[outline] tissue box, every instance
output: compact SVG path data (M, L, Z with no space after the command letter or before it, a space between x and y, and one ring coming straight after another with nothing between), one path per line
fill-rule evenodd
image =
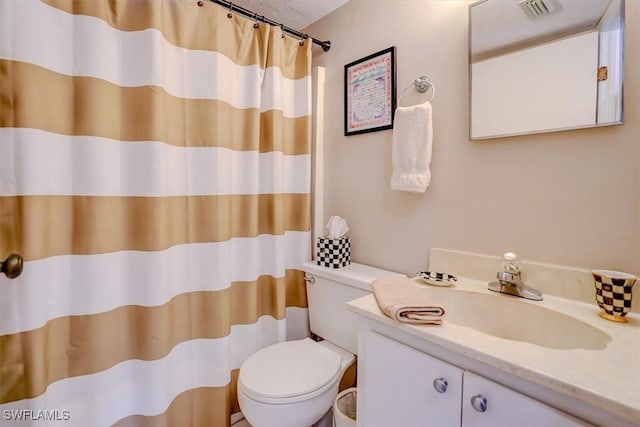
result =
M350 264L350 238L348 237L333 238L327 237L319 237L317 243L317 264L321 266L332 268L340 268Z

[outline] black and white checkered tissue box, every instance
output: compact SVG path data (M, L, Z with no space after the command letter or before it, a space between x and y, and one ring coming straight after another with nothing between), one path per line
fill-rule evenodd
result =
M350 264L350 256L351 252L350 245L350 238L348 237L333 238L325 237L319 237L317 243L317 264L321 266L332 268L339 268L344 267Z

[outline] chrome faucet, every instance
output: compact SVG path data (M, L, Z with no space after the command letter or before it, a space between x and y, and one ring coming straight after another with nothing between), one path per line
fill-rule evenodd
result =
M503 270L497 273L498 282L489 282L488 289L492 291L515 296L527 299L539 301L543 299L541 292L524 284L521 277L521 263L516 253L508 252L503 255Z

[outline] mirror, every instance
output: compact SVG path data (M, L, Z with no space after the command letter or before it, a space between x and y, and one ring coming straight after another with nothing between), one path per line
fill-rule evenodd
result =
M623 119L622 97L623 93L624 0L482 0L469 5L470 136L472 140L620 124Z

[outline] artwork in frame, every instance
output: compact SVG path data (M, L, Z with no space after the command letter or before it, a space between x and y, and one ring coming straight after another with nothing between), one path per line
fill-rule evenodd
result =
M396 47L392 46L345 65L345 136L388 129L392 129L396 100L396 80L395 57Z

